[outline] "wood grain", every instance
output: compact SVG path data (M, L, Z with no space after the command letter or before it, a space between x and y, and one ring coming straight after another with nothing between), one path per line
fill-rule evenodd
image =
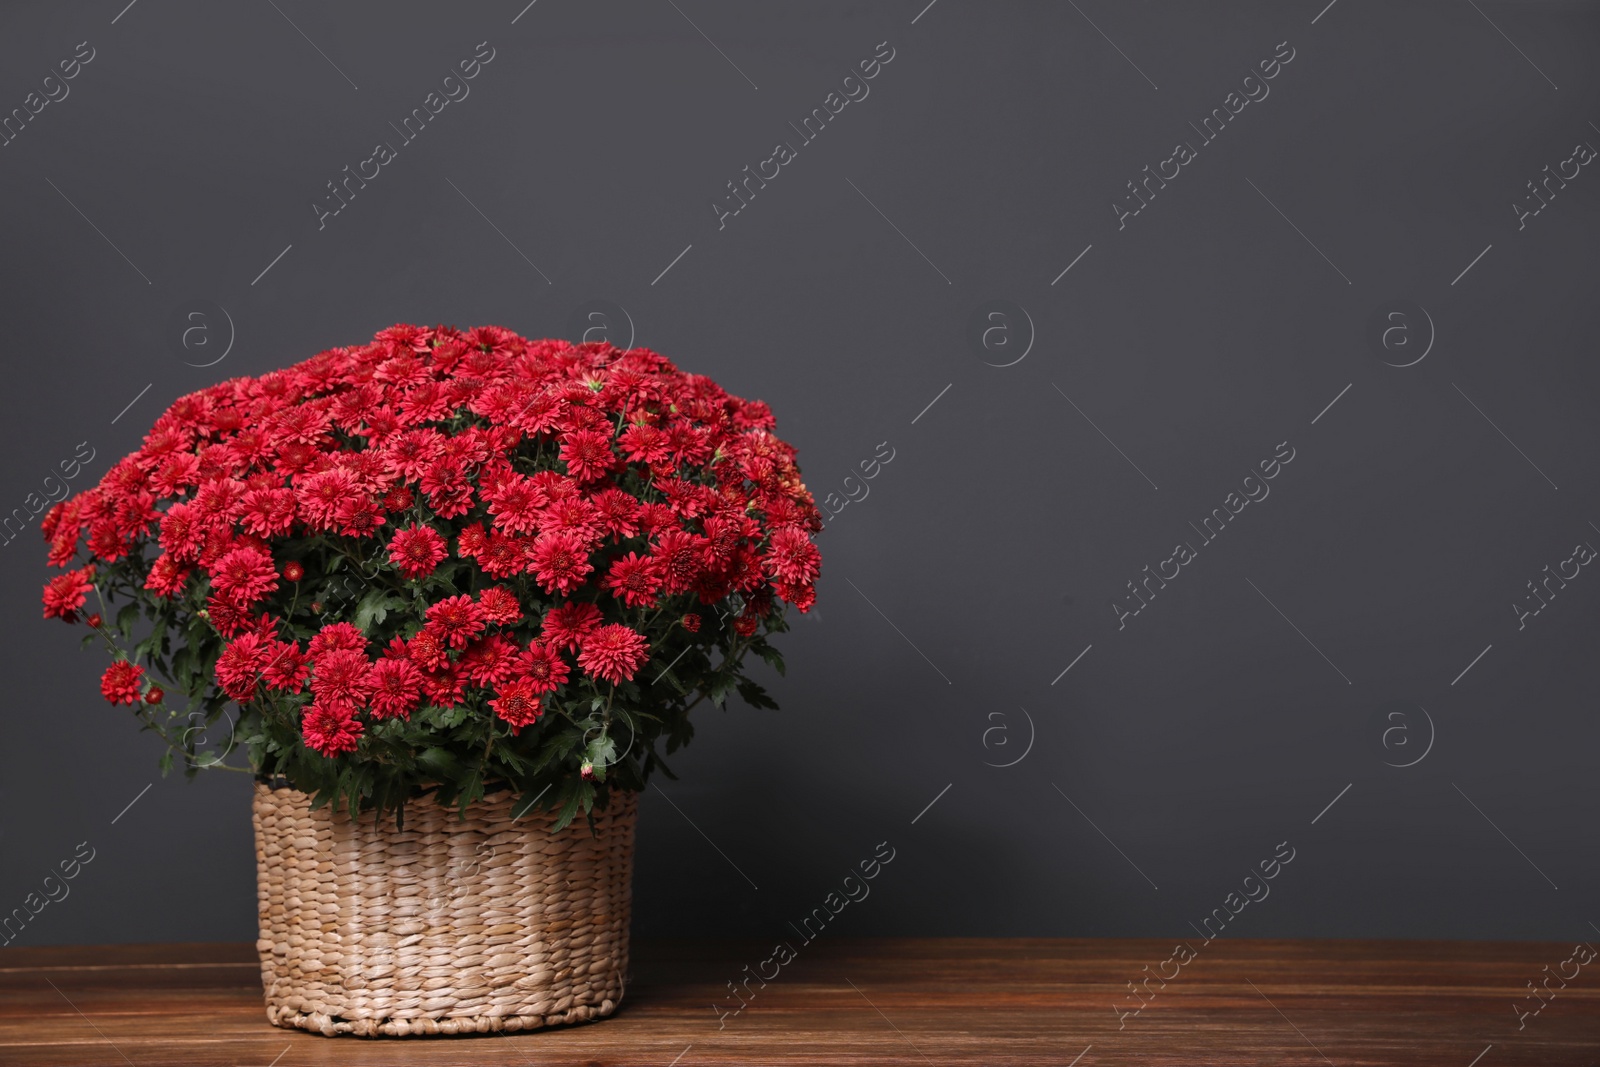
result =
M726 984L771 955L771 945L746 942L637 941L627 996L614 1018L593 1024L518 1035L395 1039L328 1038L268 1026L253 945L195 945L11 948L0 954L0 1063L8 1065L136 1065L482 1064L645 1065L753 1064L1182 1065L1423 1065L1427 1067L1600 1066L1600 966L1585 969L1521 1030L1512 1006L1527 997L1526 983L1569 957L1572 945L1542 943L1216 940L1205 947L1139 1014L1120 1023L1115 1009L1132 1003L1127 984L1172 956L1172 942L1152 940L935 939L818 940L721 1025L711 1003L735 1004Z

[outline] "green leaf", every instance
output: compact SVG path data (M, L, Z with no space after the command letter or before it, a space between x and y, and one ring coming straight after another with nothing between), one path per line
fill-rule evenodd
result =
M460 773L462 768L459 759L447 750L436 746L429 746L417 755L417 763L431 772L441 780L454 780Z
M359 602L354 613L353 624L364 633L370 635L373 625L384 623L389 610L404 607L404 601L381 587L376 587L369 590Z
M568 780L564 783L562 791L565 798L555 823L552 828L552 833L566 828L572 821L581 805L587 812L592 806L595 790L593 784L580 780Z
M748 679L738 681L737 688L740 695L746 703L753 707L760 708L777 709L778 705L760 685Z
M461 786L457 802L458 810L464 812L469 805L483 797L484 793L484 785L480 769L474 768L468 774Z
M585 756L597 769L601 769L615 762L616 756L616 744L614 739L606 735L600 735L586 747Z
M413 717L424 725L436 726L441 729L451 729L465 722L470 712L465 706L457 706L446 709L436 706L429 706L424 708Z
M767 642L763 641L753 647L759 656L777 671L780 676L785 676L785 664L780 651Z

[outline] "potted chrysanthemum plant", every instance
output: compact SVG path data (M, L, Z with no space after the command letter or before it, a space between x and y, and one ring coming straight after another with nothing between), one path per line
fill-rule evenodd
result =
M785 629L784 604L810 609L821 558L811 540L821 518L765 403L741 400L647 349L524 339L505 329L396 326L363 345L331 349L281 371L223 382L175 401L133 453L114 465L96 486L55 506L41 524L58 574L44 590L45 616L86 622L114 657L100 688L168 743L163 766L253 774L261 963L270 1021L329 1034L410 1034L522 1029L601 1017L616 1009L626 976L635 795L693 731L688 712L702 700L776 707L744 667L751 654L783 670L770 636Z

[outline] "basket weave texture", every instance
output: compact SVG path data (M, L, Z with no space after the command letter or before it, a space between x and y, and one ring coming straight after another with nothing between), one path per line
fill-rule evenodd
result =
M329 1035L394 1036L521 1030L587 1021L612 1014L622 997L626 980L636 802L633 793L613 790L607 809L594 812L595 835L582 817L558 834L549 833L553 814L533 811L512 823L510 795L492 796L469 807L465 819L429 800L406 805L404 829L311 806L308 794L257 782L253 806L258 873L259 951L269 1022Z

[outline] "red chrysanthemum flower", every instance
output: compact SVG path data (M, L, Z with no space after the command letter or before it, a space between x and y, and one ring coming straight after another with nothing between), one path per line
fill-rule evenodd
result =
M307 706L302 719L302 733L306 746L324 756L331 757L356 750L364 730L363 724L355 716L354 709L348 705L335 705L325 704L319 700Z
M391 513L401 512L412 507L415 500L414 494L404 486L394 486L384 492L381 501L384 510Z
M590 562L586 545L578 536L570 533L551 533L542 535L535 542L532 555L532 568L541 587L549 594L566 594L579 585L594 568Z
M340 650L360 652L364 653L368 643L367 639L360 629L348 622L335 622L325 626L309 640L308 653L312 659L318 659L328 652Z
M496 578L501 578L524 572L528 567L534 541L529 537L503 534L497 530L488 535L485 548L477 559L484 572Z
M749 592L758 588L765 581L760 554L757 550L749 546L742 546L727 563L723 575L724 593L729 590ZM721 597L714 596L704 601L708 603Z
M500 684L512 675L516 668L518 649L512 641L501 635L494 635L472 643L465 649L457 663L458 669L462 670L473 683L486 687Z
M205 524L190 504L173 504L162 518L162 532L159 539L164 550L185 563L193 563L200 553L200 542L205 534Z
M634 425L627 428L621 435L620 442L629 460L651 464L660 463L669 456L669 442L666 434L656 427L647 425Z
M425 627L411 638L407 646L409 655L412 661L425 671L438 671L449 666L448 644L436 630Z
M654 606L661 586L663 569L660 559L653 557L642 557L633 551L612 562L604 582L604 586L631 608Z
M820 553L803 530L795 527L784 527L774 532L763 560L767 573L780 580L792 583L807 583L814 582L820 570Z
M342 500L334 512L334 524L341 534L352 537L366 537L375 535L378 527L385 524L386 520L379 502L366 495L359 495Z
M598 608L586 602L568 601L551 610L543 619L542 632L544 640L553 648L576 649L584 637L600 625L603 617Z
M327 652L313 661L310 687L317 703L332 706L354 707L364 703L370 690L369 673L372 665L361 652L341 649Z
M219 523L207 523L198 528L197 547L193 557L206 569L215 568L223 557L237 548L258 546L248 546L235 536L232 527Z
M242 606L220 596L214 594L207 598L205 612L210 623L222 636L232 638L247 630L254 620L247 606Z
M245 633L228 643L216 662L215 674L218 683L229 697L237 701L244 701L254 696L263 658L262 642L257 634Z
M478 558L488 548L489 540L487 533L482 523L473 523L463 528L460 532L457 539L458 553L462 558Z
M454 708L462 701L468 679L463 673L450 665L438 670L423 670L424 682L424 696L433 704L443 708Z
M636 517L640 506L638 499L624 490L612 487L603 489L593 497L593 504L598 514L599 521L606 532L619 538L634 537L638 532Z
M570 670L566 662L555 648L541 641L535 641L519 655L518 667L523 677L529 680L536 692L548 692L556 689L567 681L570 675Z
M241 522L246 531L264 537L288 533L296 519L297 507L294 491L286 488L253 489L243 496L243 512Z
M211 570L212 585L220 596L239 606L248 606L263 598L278 587L278 576L270 554L254 548L235 548L223 556Z
M423 675L409 659L385 657L373 664L369 677L371 685L370 704L374 717L381 719L396 717L407 719L420 702L424 679Z
M43 595L43 612L45 619L58 617L68 622L76 622L78 609L85 603L87 593L94 588L91 579L95 570L92 564L83 568L66 572L51 579L46 586Z
M688 613L681 617L680 622L684 629L692 633L698 632L701 626L701 618L698 614L692 613Z
M391 470L407 479L419 479L422 471L432 465L442 453L443 435L434 429L418 429L404 431L386 444L384 454Z
M546 494L524 475L512 475L481 493L496 528L511 533L528 533L537 528L540 511L547 501Z
M470 595L463 594L447 598L427 608L425 614L430 627L454 649L464 648L472 638L483 632L486 626L483 610Z
M500 686L497 691L497 696L488 702L498 717L510 724L516 731L537 721L542 713L542 700L527 680L517 679Z
M762 503L768 525L774 529L792 525L809 526L808 515L800 506L787 497L778 496L766 499ZM820 518L818 523L808 527L814 529L820 528Z
M276 691L296 693L302 691L310 673L310 657L299 648L298 642L275 641L263 652L261 670L262 676L268 687Z
M360 492L359 480L350 471L337 467L296 480L296 496L301 515L308 524L320 528L331 527L340 504Z
M143 587L165 598L173 598L183 591L192 573L192 568L182 565L171 554L165 554L156 559Z
M515 594L509 589L503 586L491 586L481 591L478 596L478 602L486 622L498 625L507 625L517 622L522 616L521 606Z
M194 499L194 506L197 512L203 516L216 518L220 521L230 523L238 517L243 507L243 499L245 495L245 486L242 481L226 478L215 478L201 486Z
M74 516L81 511L84 500L83 496L69 501L58 502L47 509L44 517L40 523L40 533L45 540L52 541L65 532L62 527L75 523Z
M806 583L789 583L779 580L776 585L777 594L795 606L802 613L809 611L816 599L814 587Z
M629 627L619 624L603 625L582 639L578 657L578 666L591 676L616 684L632 679L637 671L648 659L648 644L643 636Z
M406 578L419 579L433 572L447 554L445 539L432 527L412 525L397 531L390 543L389 557Z
M640 505L636 515L636 522L639 533L645 536L653 536L660 532L677 528L677 518L669 505L657 502L651 502Z
M597 481L609 473L616 463L616 455L612 452L609 434L593 430L577 430L566 435L560 448L560 455L572 476L582 483Z
M155 492L163 496L178 496L183 489L198 485L200 464L199 457L192 453L167 456L149 483Z
M667 503L678 517L688 519L703 516L715 503L715 493L708 487L676 478L667 478L659 481L657 486L667 498Z
M434 330L407 324L398 324L378 332L375 336L376 340L391 341L398 345L407 346L418 352L426 351L435 334Z
M116 660L104 672L101 683L101 691L105 699L112 704L135 704L139 701L140 683L144 672L142 668L126 660Z
M662 533L654 549L653 555L660 561L663 585L663 591L670 594L691 589L705 568L706 538L678 529L669 529Z
M599 510L588 500L578 497L553 501L540 515L539 532L569 532L588 542L598 539L604 531Z
M425 468L420 481L421 488L427 496L430 505L439 517L447 519L463 515L472 508L474 493L460 459L442 459Z
M707 539L707 555L712 561L725 562L733 557L736 551L746 539L759 538L761 532L758 524L744 515L713 514L705 518L702 524L703 532Z
M576 481L553 470L544 470L534 474L530 481L544 495L546 506L557 502L576 498L581 491Z

